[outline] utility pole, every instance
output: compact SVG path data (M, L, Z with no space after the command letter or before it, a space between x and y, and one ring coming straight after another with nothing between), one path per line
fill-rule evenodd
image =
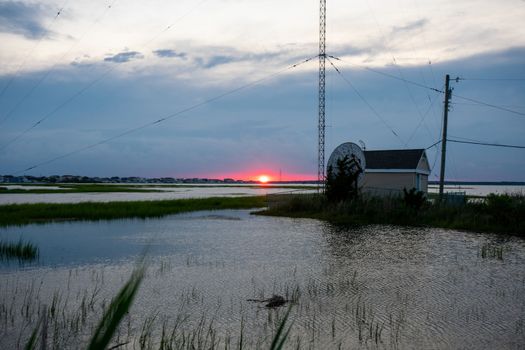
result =
M447 73L445 83L444 111L442 139L441 146L442 144L441 161L440 177L439 190L439 200L443 201L444 184L445 174L446 152L447 133L448 121L449 103L452 96L452 89L449 88L450 82L450 77Z
M320 192L324 188L325 174L325 81L326 39L326 0L320 0L320 14L319 47L319 98L318 121L318 191Z

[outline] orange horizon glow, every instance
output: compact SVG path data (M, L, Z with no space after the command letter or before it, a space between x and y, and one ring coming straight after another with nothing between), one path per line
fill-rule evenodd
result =
M243 172L221 173L195 174L182 174L173 177L192 178L222 179L221 180L230 178L235 180L254 181L263 183L285 181L313 181L317 179L317 175L298 173L284 173L280 174L277 172L266 171L262 169ZM268 181L261 181L261 177L268 177Z

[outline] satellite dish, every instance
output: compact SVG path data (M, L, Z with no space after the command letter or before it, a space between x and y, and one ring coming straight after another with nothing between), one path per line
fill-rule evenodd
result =
M363 151L366 150L366 146L364 142L365 141L360 140L358 141Z
M337 165L338 160L343 159L346 155L352 163L352 171L358 172L360 168L362 170L358 177L357 181L359 186L363 179L366 166L366 162L363 150L356 144L351 142L347 142L338 146L332 153L328 161L328 166L327 168L331 167L333 172L336 173L338 172Z

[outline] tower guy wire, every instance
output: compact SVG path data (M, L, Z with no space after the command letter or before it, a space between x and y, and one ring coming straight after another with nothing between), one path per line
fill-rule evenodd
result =
M402 146L406 146L406 143L399 135L376 110L357 89L343 74L338 67L334 64L330 58L327 59L330 64L338 74L353 90L372 112L390 131L400 142Z
M58 67L61 62L56 62L48 69L40 77L22 97L18 101L4 116L0 121L0 125L7 121L13 114L37 89L51 74ZM91 32L94 25L98 23L105 17L109 10L113 7L117 0L113 0L109 5L106 5L104 10L101 15L96 18L91 24L89 28L83 32L80 36L61 57L59 61L65 58L79 43L85 36L86 34Z
M409 80L405 78L401 78L391 74L372 68L352 63L335 56L327 55L327 58L331 58L338 61L344 62L357 67L380 75L416 86L436 92L443 94L445 94L445 91L434 87L425 85L414 81ZM525 112L520 112L503 106L490 103L479 100L472 98L460 95L454 94L456 98L472 102L476 104L504 111L510 113L522 116L525 116ZM463 80L460 78L456 78L453 80Z
M384 72L380 71L380 70L357 64L351 63L336 56L328 55L328 57L338 61L343 62L374 73L390 78L396 80L404 82L418 87L430 90L436 92L444 94L444 90L439 89L434 87L425 85L405 78L401 78L391 74Z
M26 55L25 57L19 65L14 73L0 92L0 99L1 99L18 75L21 70L27 62L29 58L33 56L33 52L36 50L46 36L47 35L41 35L37 42L33 45ZM52 27L55 25L56 21L62 13L65 7L66 7L70 0L66 0L58 9L49 26L45 31L50 32Z
M117 68L117 65L112 65L82 87L75 93L64 100L60 104L31 125L2 145L0 147L0 151L5 149L18 140L33 129L42 124L46 120L80 96L86 91L107 77L111 72ZM177 22L187 17L192 12L208 0L203 0L181 16L177 17L175 21L171 22L167 27L143 44L142 47L147 47L161 35L174 27ZM114 4L117 0L113 0Z
M309 62L318 57L317 55L298 62L271 74L227 91L206 100L185 108L154 121L143 124L139 126L128 129L118 134L86 146L78 148L74 150L55 157L33 165L24 169L18 171L14 173L15 175L32 170L41 166L49 164L61 159L66 158L73 155L96 147L127 135L134 133L138 131L164 122L167 120L175 118L198 108L216 101L233 94L259 84Z

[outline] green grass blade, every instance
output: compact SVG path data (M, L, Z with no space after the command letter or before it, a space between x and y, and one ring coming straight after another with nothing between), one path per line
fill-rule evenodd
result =
M40 322L39 322L33 331L29 339L24 348L24 350L34 350L37 342L37 335L40 328Z
M291 309L291 307L290 307L283 318L280 323L277 331L272 341L270 348L270 350L278 350L282 349L291 329L291 325L285 332L285 328Z
M106 349L114 334L119 324L125 315L129 310L143 278L144 274L144 268L142 265L134 271L128 281L113 300L104 315L91 339L88 350L99 350Z
M244 341L244 335L243 337L244 329L244 317L241 317L241 327L239 343L239 350L241 350L243 349Z

